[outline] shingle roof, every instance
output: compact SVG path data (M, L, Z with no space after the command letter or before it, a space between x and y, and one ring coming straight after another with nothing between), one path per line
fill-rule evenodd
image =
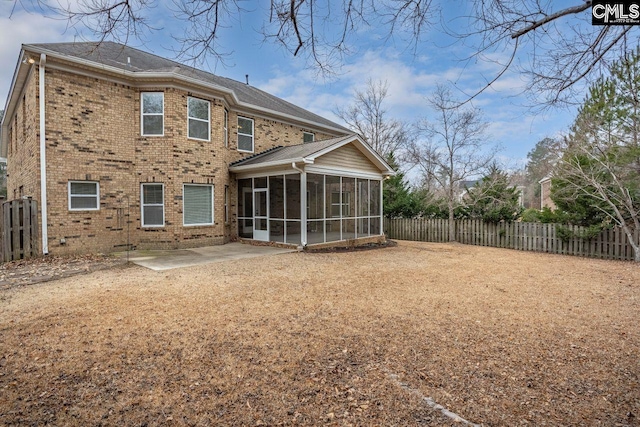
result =
M105 41L105 42L53 43L24 45L55 52L62 55L76 58L132 72L169 72L195 79L233 91L237 99L242 103L270 110L346 132L350 132L346 128L325 118L247 84L213 74L134 48L117 43Z
M354 137L354 135L349 135L315 142L283 147L276 147L237 161L230 164L230 166L244 166L275 162L284 163L305 158L341 142Z

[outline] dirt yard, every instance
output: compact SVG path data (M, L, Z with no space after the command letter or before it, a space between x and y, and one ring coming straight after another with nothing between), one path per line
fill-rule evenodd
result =
M462 425L432 406L436 403L472 423L488 426L640 426L640 266L634 264L458 245L401 242L396 247L347 253L296 253L221 263L159 273L134 266L120 266L30 286L18 286L0 290L0 425L193 425L383 425L387 426Z

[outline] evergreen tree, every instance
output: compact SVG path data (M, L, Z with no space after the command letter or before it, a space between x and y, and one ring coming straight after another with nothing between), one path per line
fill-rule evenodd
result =
M596 84L592 85L567 139L567 147L552 184L552 198L559 208L577 217L581 225L587 225L615 223L622 228L634 250L636 260L640 262L640 244L636 237L640 227L640 47L634 54L613 65L609 77L600 79Z
M519 203L520 191L514 186L509 186L509 179L508 175L494 164L490 168L489 173L480 180L476 185L469 189L464 198L466 204L469 217L474 218L480 218L487 222L496 223L503 221L512 221L517 219L520 215L522 211Z
M405 179L405 175L400 170L396 160L392 151L387 157L387 161L392 168L397 171L395 175L384 181L383 192L383 198L384 202L383 211L385 216L389 218L402 217L409 218L414 217L419 215L423 209L423 205L420 197L410 187Z

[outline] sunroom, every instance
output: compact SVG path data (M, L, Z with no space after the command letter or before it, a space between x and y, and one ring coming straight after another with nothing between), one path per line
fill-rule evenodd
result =
M235 174L238 186L238 234L241 238L300 246L323 244L335 242L354 241L382 236L382 187L384 178L394 174L393 170L369 145L356 135L286 147L278 147L232 163L229 170Z

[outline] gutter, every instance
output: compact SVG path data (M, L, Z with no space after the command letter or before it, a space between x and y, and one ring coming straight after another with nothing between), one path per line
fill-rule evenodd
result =
M40 202L41 206L42 247L42 251L44 255L48 255L48 230L47 225L48 217L47 213L46 160L46 132L45 97L45 67L47 58L45 53L40 54L39 71L39 117L40 121L39 125L40 137L40 174L41 180L40 184L41 190L41 198Z

